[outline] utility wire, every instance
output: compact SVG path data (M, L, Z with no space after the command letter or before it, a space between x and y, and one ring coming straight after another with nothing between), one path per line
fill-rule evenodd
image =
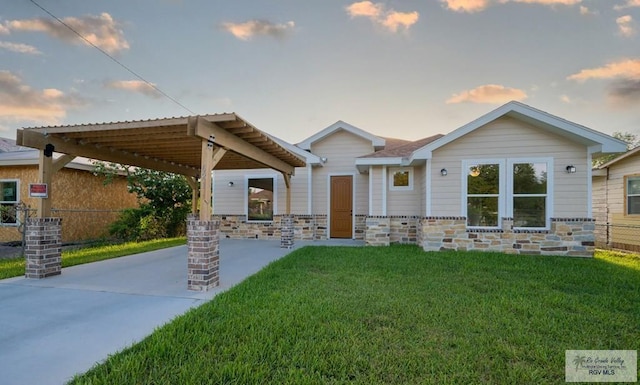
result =
M34 0L28 0L32 3L75 34L87 43L127 71L162 95L193 115L197 114L152 83L148 81L143 77L124 64L95 44L90 41L72 27L56 16L48 10L39 4Z

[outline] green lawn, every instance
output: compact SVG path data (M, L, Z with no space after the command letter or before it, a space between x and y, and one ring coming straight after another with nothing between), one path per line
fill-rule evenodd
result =
M640 258L599 252L596 259L507 255L495 253L425 252L414 246L378 247L305 247L272 264L247 280L161 328L140 343L110 357L107 361L74 380L75 384L383 384L547 384L564 383L565 349L640 349Z
M151 251L164 248L186 244L186 237L178 238L162 239L140 242L132 242L120 244L108 245L103 245L64 251L62 253L62 267L66 267L124 256L134 254ZM23 257L8 259L0 259L0 279L25 275L25 259Z

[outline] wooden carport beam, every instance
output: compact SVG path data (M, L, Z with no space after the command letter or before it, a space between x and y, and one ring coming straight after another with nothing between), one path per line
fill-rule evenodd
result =
M200 221L211 221L212 209L211 205L212 201L212 172L215 166L222 158L227 151L227 150L221 147L213 149L213 143L203 139L202 141L201 172L200 195L201 199L200 204Z
M258 162L268 167L278 171L284 174L294 175L294 167L261 149L234 135L224 129L202 117L198 116L195 128L195 135L206 141L212 138L215 144L226 149Z
M63 139L55 135L46 135L40 132L27 129L22 129L17 131L17 135L16 144L23 146L35 148L43 150L47 144L52 144L57 152L117 163L173 173L182 175L193 176L197 175L197 169L179 164L173 164L141 156L137 156L133 154L104 147L99 148L92 145L85 145L79 144L75 139Z
M285 214L291 214L291 175L284 173L283 174L286 190L286 210Z
M191 188L192 190L192 214L196 214L198 211L199 186L199 184L197 178L193 177L189 177L187 176L186 178L187 182Z
M45 150L40 150L39 153L38 181L47 185L48 196L37 200L37 218L46 218L51 217L51 212L53 191L52 186L53 174L62 169L68 163L75 158L75 156L69 155L64 155L54 161L52 154L45 155Z

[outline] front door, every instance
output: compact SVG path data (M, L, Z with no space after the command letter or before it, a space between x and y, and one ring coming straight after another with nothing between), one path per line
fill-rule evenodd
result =
M353 176L331 176L330 207L330 238L352 238L352 230L353 226L352 219L352 207L353 201L352 188Z

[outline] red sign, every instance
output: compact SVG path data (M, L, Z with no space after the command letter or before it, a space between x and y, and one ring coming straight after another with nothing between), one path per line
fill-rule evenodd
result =
M47 198L48 196L48 185L45 183L31 183L33 184L29 184L29 196L32 197Z

